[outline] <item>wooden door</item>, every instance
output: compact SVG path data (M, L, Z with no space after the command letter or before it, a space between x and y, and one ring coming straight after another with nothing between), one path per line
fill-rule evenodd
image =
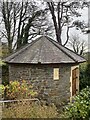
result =
M78 76L77 77L78 73L77 75L78 68L76 68L72 70L72 96L76 95L77 90L76 85L77 80Z

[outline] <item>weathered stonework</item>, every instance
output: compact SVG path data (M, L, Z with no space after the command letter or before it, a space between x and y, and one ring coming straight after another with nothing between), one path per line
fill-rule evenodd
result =
M25 64L10 64L9 67L9 75L10 73L9 79L12 80L18 80L22 79L31 81L31 82L36 90L37 90L39 94L39 98L41 98L45 100L46 98L48 101L49 102L54 102L56 104L61 104L63 102L69 101L70 97L70 82L71 70L71 66L73 65L69 64L59 64L43 65L39 64L35 65ZM53 80L53 70L54 68L58 68L60 69L59 74L59 78L61 79L57 80Z

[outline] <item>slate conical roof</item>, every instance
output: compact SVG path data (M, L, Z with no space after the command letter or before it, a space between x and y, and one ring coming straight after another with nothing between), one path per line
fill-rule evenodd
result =
M59 63L80 63L86 61L86 60L72 51L65 47L61 45L57 42L53 40L49 37L45 36L42 36L40 37L34 41L28 44L21 49L11 55L5 59L5 62L10 63L28 63L35 64L39 63L44 64Z

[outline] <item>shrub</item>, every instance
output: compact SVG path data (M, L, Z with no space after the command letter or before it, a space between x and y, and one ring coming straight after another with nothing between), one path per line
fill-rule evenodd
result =
M4 92L5 88L4 85L0 84L0 95L1 97L0 98L4 97Z
M33 86L29 84L24 80L20 82L18 81L13 81L15 82L11 81L10 84L5 87L5 99L11 99L9 100L16 99L22 99L34 97L36 94L37 96L37 91L36 93L33 89Z
M2 84L5 85L9 84L9 66L6 64L2 64Z
M3 109L3 113L2 111L3 115L3 118L57 118L58 117L58 113L56 107L54 105L50 106L41 105L43 106L40 105L40 104L33 102L35 103L30 103L29 101L27 102L19 102L16 104L15 102L12 106L11 104L11 107L7 108L7 107Z
M73 98L73 103L69 103L69 105L65 107L65 110L62 116L65 118L89 118L90 116L90 88L87 88L83 89L80 93L80 94Z
M86 88L88 86L90 86L90 64L88 63L84 63L80 65L80 90Z

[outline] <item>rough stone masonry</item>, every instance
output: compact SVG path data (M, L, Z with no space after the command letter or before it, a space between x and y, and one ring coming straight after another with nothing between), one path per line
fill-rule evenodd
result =
M35 65L25 64L27 65L21 64L15 64L17 65L10 64L10 69L9 73L10 73L9 79L14 81L15 80L21 80L21 79L25 80L30 81L32 85L33 85L35 90L39 93L40 98L43 98L43 100L48 100L48 102L53 102L57 104L60 104L62 102L69 101L70 97L70 82L71 66L73 65L67 64L68 65L60 64L62 65L58 64L45 65L37 64L39 65ZM55 68L59 68L59 80L54 80L53 77L53 69Z

